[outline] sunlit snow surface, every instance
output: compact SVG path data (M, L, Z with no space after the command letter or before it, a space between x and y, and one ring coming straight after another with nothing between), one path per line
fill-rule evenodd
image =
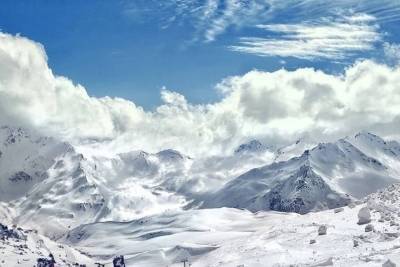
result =
M375 228L374 232L365 232L365 225L357 225L357 214L362 205L352 208L346 207L343 212L335 213L331 210L303 215L272 212L263 212L252 214L246 211L226 208L207 210L197 210L176 214L168 214L125 223L102 223L87 225L74 229L64 241L101 258L117 253L128 255L128 262L133 266L178 266L183 259L189 259L193 266L258 266L288 266L292 264L296 266L325 266L320 264L332 261L335 266L380 266L388 259L400 263L400 240L391 235L400 231L398 225L391 226L389 221L379 223L380 213L373 213L372 223ZM318 236L319 225L327 225L327 235ZM360 244L354 248L354 239ZM397 214L394 221L399 222ZM310 245L312 239L317 242Z

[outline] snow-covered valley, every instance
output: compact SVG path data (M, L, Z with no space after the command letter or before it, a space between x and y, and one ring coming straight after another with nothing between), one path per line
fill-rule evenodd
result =
M362 132L330 143L306 143L300 139L287 146L278 148L253 140L238 146L230 155L194 157L169 149L153 153L140 150L114 154L99 144L88 143L70 144L20 128L2 126L0 132L0 223L22 234L18 236L8 234L10 230L0 230L0 253L7 254L0 266L32 266L37 258L52 253L59 267L77 263L95 267L95 261L111 267L114 256L124 255L127 266L182 266L185 260L194 266L381 266L388 261L400 264L400 227L400 187L395 183L400 182L400 144L366 132ZM367 206L371 213L371 229L366 229L366 224L358 224L358 212ZM326 234L318 235L320 226L326 226Z

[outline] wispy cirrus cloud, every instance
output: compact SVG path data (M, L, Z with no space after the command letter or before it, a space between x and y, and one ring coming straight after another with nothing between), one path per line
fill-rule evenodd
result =
M125 11L125 15L141 19L155 19L159 21L161 28L165 29L176 26L185 27L180 31L186 34L187 41L210 43L216 41L223 35L230 42L226 47L233 51L261 56L268 56L291 57L309 60L331 60L343 62L350 57L359 55L370 57L369 52L377 50L381 53L390 52L390 48L382 46L393 32L393 28L400 19L400 1L386 0L339 0L330 2L319 0L206 0L167 0L163 1L149 0L138 0L132 1L124 0L128 3ZM143 12L147 13L141 17L137 14Z
M258 23L262 17L267 18L271 12L272 4L276 0L207 0L203 1L193 0L166 0L164 1L150 0L145 1L141 0L131 1L125 0L123 15L136 19L143 20L151 18L152 16L158 18L163 28L166 28L172 25L180 25L184 24L193 27L194 40L198 41L209 42L215 41L217 37L226 32L228 28L233 27L237 28ZM146 13L146 16L138 16L142 13Z
M296 24L275 24L257 25L256 27L265 31L265 37L244 37L240 38L239 44L229 47L234 51L262 56L269 56L292 57L303 59L314 59L319 58L340 60L359 52L371 50L374 48L374 44L382 40L375 17L365 14L357 14L350 16L345 16L338 18L327 18Z
M351 12L361 14L368 14L376 19L377 24L396 22L400 21L400 2L391 0L340 0L327 2L322 0L206 0L202 1L196 0L167 0L163 1L151 0L123 0L124 6L123 14L141 19L158 18L162 23L162 27L166 27L184 22L186 24L191 24L195 30L193 33L198 40L209 42L216 40L219 36L225 33L228 29L233 28L239 29L254 26L260 24L303 23L308 20L315 20L322 17L336 16L344 12ZM146 16L138 16L139 13L146 13Z
M221 1L217 0L209 0L202 10L203 14L201 17L201 22L197 26L202 33L206 42L214 41L219 35L225 32L227 28L232 26L239 27L258 22L261 16L267 16L267 14L271 12L271 5L266 1L254 1L232 0Z

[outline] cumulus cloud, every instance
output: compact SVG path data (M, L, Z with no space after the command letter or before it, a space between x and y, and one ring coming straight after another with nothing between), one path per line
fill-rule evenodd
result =
M83 138L92 137L113 137L121 132L126 131L128 127L140 121L144 113L140 107L136 107L134 103L118 98L112 99L107 97L101 98L95 98L88 96L85 88L80 85L76 85L70 80L64 77L54 75L47 65L47 57L42 45L20 36L13 36L2 33L0 39L0 123L11 123L15 121L37 127L44 127L70 137L79 136Z
M301 68L294 71L280 70L274 72L252 71L241 76L227 77L216 86L222 95L222 99L212 104L204 105L195 105L188 102L183 95L165 89L161 91L162 104L153 111L147 111L131 102L120 98L98 98L89 96L84 87L75 84L67 78L53 74L47 63L47 57L42 45L23 37L0 34L0 124L19 124L59 136L72 142L78 142L84 139L93 138L107 141L110 146L117 151L140 149L155 151L167 148L174 148L191 155L231 152L234 147L247 139L258 138L273 144L282 144L294 140L303 135L309 135L319 140L340 137L364 129L374 131L385 136L397 136L400 117L400 92L398 88L400 81L400 68L378 64L368 60L356 63L339 76L308 68Z

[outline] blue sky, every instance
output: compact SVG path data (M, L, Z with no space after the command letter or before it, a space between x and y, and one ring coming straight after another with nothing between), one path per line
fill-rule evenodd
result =
M160 89L164 86L169 89L183 94L191 103L202 103L213 102L219 98L214 86L224 78L233 75L241 75L253 69L272 71L284 67L291 70L303 67L314 67L332 73L340 72L358 59L369 58L388 63L399 53L400 33L400 2L385 0L345 0L332 1L298 0L279 1L275 0L249 1L229 0L186 1L182 0L154 1L150 0L118 1L89 1L67 0L52 1L48 0L26 1L3 0L0 7L0 27L3 32L23 35L44 45L48 56L51 69L57 74L71 78L75 82L84 85L90 94L96 96L117 96L129 99L149 110L160 103Z

